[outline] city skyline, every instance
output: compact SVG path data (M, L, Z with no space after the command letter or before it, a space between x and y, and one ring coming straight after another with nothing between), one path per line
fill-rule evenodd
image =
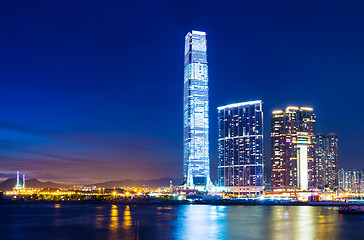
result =
M183 36L193 28L208 33L209 48L210 108L210 171L212 179L217 179L218 152L217 107L231 103L260 99L264 100L265 112L264 116L266 151L265 160L269 162L270 113L279 107L292 105L313 107L316 111L319 132L335 132L340 138L340 168L351 169L362 169L364 160L362 114L360 110L363 72L361 68L363 55L362 42L364 35L361 31L360 11L353 7L344 8L315 2L314 7L293 2L282 8L268 1L263 8L256 3L241 3L237 7L195 4L205 10L203 14L187 8L181 3L171 3L161 6L154 4L139 6L123 3L112 5L91 4L86 8L79 3L65 4L53 4L24 3L21 7L15 3L3 3L0 16L3 23L1 45L6 47L2 48L1 69L0 108L2 112L0 120L0 179L11 178L16 170L21 170L30 177L61 182L96 182L113 179L148 179L166 177L182 177L183 165L182 101L183 91ZM349 112L359 113L358 117L347 118Z

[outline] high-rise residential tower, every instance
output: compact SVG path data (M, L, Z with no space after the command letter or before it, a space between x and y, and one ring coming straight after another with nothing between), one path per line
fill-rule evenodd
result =
M315 120L316 118L312 108L304 107L287 107L284 113L282 110L273 111L271 122L271 187L274 189L297 189L304 190L316 188L317 183L315 173Z
M211 183L210 179L209 158L209 112L208 89L208 70L206 44L206 32L192 31L187 34L185 38L184 82L184 165L183 169L184 185L189 188L198 187L206 187Z
M340 189L344 191L350 191L348 192L358 193L362 192L360 184L360 178L362 178L361 173L361 171L357 170L348 170L340 169L338 172L338 184Z
M315 157L316 166L317 184L319 189L329 188L333 189L338 186L338 135L331 133L327 135L326 134L318 133L316 136L316 159Z
M260 195L263 190L264 173L263 150L263 119L262 100L239 103L223 106L218 108L218 120L219 128L218 149L219 153L218 168L218 180L219 186L231 189L238 189L240 194L249 194Z

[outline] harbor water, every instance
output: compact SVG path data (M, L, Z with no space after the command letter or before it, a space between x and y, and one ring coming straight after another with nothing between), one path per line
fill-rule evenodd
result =
M203 205L119 205L97 204L0 204L0 239L108 239L197 239L270 239L274 240L291 239L328 239L332 240L339 239L364 239L364 215L339 215L337 207L287 206L225 206Z

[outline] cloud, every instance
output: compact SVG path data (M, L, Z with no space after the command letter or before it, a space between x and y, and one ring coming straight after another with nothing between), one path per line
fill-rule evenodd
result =
M46 133L45 132L30 128L16 124L2 121L0 121L0 128L10 130L24 133L34 135L50 138L56 138L55 135L50 134Z
M182 166L182 157L180 151L180 146L174 142L153 138L123 135L119 133L111 134L91 134L86 132L68 134L70 133L59 134L44 132L13 124L0 122L0 128L8 130L0 140L0 169L8 171L13 171L20 170L33 177L43 180L48 180L77 183L78 182L88 182L108 180L118 180L127 178L134 179L145 179L175 176Z
M71 157L64 155L50 154L52 153L38 151L26 150L18 150L25 153L28 153L45 157L53 159L60 160L66 162L76 162L85 163L89 163L95 160L90 159L80 158L75 157Z

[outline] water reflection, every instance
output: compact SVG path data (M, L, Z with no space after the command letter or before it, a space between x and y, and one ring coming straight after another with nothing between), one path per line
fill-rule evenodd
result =
M364 216L346 215L340 216L337 212L337 208L331 207L279 206L219 206L197 205L169 206L156 205L140 206L110 205L96 205L90 204L78 205L74 204L68 205L32 205L0 204L0 220L4 220L0 224L1 239L26 239L33 240L54 238L55 239L196 239L264 239L272 240L291 239L328 239L332 240L341 239L364 239L364 232L362 228L364 224Z
M61 206L60 204L54 204L54 216L55 216L54 220L54 224L57 226L61 226L60 214L61 208L60 210Z
M226 235L226 207L224 206L193 205L187 205L179 209L179 219L180 223L178 223L174 238L179 239L225 239Z
M139 239L138 235L135 235L135 233L139 234L138 233L137 229L134 228L131 215L131 210L129 205L126 205L124 211L123 222L122 226L124 230L123 238L134 239Z
M266 209L268 210L267 214L268 218L267 220L267 224L270 229L268 237L273 240L278 239L289 239L293 237L291 235L290 237L290 232L286 230L291 229L291 221L290 219L292 216L286 207L282 206L278 206L274 208L276 209Z
M124 213L123 224L123 228L126 230L130 230L131 225L132 227L132 222L130 210L130 206L128 204L125 208Z
M229 237L225 239L265 239L266 225L262 222L266 217L264 209L258 206L259 207L254 208L254 206L229 206L227 212L227 217L226 215L228 230Z
M322 239L340 239L339 233L340 223L340 219L337 212L337 208L335 208L329 207L331 208L319 208L316 210L319 214L319 218L317 218L317 222L314 226L318 225L318 229L317 233L319 238Z
M113 205L111 206L110 221L110 226L109 224L110 234L109 239L117 239L119 237L118 234L119 220L118 213L118 209L117 205Z
M303 239L307 240L318 239L338 239L338 217L337 210L332 208L324 208L304 206L299 206L295 207L291 206L273 206L269 208L268 217L266 221L268 235L265 238L274 240L289 239Z
M296 213L292 215L296 218L292 219L294 223L294 229L292 232L292 234L294 238L291 237L291 239L305 239L310 240L314 239L315 232L316 230L314 224L315 219L314 216L313 211L316 210L312 207L306 206L302 206L294 209L296 209Z
M175 238L184 239L267 239L275 240L290 239L303 239L307 240L320 239L339 239L338 230L338 225L339 217L337 213L337 209L303 206L213 206L191 205L180 208L178 222L176 226Z
M104 219L103 208L102 206L97 206L96 208L95 215L96 213L95 220L95 227L98 228L102 228L103 226Z

